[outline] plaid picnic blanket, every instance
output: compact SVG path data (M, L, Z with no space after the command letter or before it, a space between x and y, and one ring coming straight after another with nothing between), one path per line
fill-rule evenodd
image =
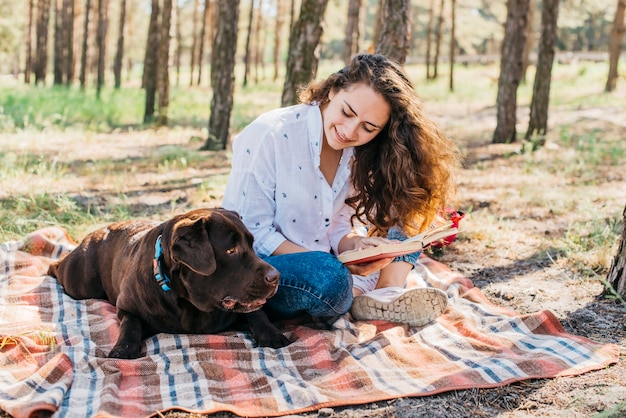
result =
M329 330L303 320L283 323L287 335L296 342L282 349L257 348L247 332L225 332L218 335L158 335L145 341L145 355L137 360L106 359L106 355L116 341L118 328L114 307L101 300L75 301L63 293L56 280L46 274L48 263L75 246L63 229L52 227L37 231L21 240L0 244L0 408L17 418L29 416L33 411L48 410L65 417L129 417L152 416L174 408L199 413L227 411L244 416L278 416L342 405L353 405L410 396L422 396L458 389L495 387L522 380L579 374L615 363L619 356L618 346L599 343L566 332L552 313L545 311L530 315L521 315L490 303L469 280L427 257L422 257L423 267L414 275L412 285L431 285L446 290L451 299L451 307L433 324L419 329L380 321L352 322L347 314Z

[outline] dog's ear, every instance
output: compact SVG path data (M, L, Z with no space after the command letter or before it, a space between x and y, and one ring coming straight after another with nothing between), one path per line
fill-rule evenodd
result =
M191 220L185 219L176 223L173 228L172 237L170 246L171 252L171 257L174 262L180 263L186 266L194 272L207 276L213 274L216 269L216 262L213 249L205 225L206 219Z

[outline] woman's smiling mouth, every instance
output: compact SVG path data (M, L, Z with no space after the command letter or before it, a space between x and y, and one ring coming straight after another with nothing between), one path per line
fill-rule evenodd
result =
M336 139L337 137L338 142L346 144L349 144L354 142L340 134L336 127L334 128Z

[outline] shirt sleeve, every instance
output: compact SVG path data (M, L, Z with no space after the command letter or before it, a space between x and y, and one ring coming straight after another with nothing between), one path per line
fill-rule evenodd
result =
M243 222L254 236L254 251L261 256L270 256L286 239L274 226L273 222L276 209L275 193L276 185L276 167L275 144L271 131L258 122L248 126L238 135L233 143L232 169L226 188L222 205L227 209L233 210L238 212Z

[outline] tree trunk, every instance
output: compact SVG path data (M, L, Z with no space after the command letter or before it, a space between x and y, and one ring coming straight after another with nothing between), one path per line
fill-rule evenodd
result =
M260 0L260 5L261 7L256 17L256 24L254 30L254 83L258 84L260 79L265 78L265 46L267 43L267 30L265 30L265 20L263 12L264 7L263 3L267 0Z
M598 47L600 42L599 41L597 32L600 32L596 29L600 27L598 22L604 20L604 10L602 13L591 11L588 12L588 17L585 22L586 26L585 30L586 50L589 51L595 51Z
M75 2L74 0L64 0L64 15L66 24L65 33L66 43L64 71L65 75L65 82L67 86L71 85L74 79L75 58L74 57L74 39L75 35L74 26L76 17Z
M376 52L382 54L399 63L404 64L410 48L410 34L411 30L410 23L410 0L382 0L381 5L379 22L381 26L380 34L376 44Z
M244 69L243 86L246 87L248 82L248 77L250 73L251 47L250 47L252 31L253 26L254 8L254 1L250 1L250 9L248 17L247 34L245 46L244 57Z
M211 8L207 17L208 35L207 39L210 41L209 44L210 48L208 53L207 62L210 64L212 61L212 49L211 49L214 44L217 31L218 22L219 18L217 0L211 0ZM210 73L209 75L209 85L210 83Z
M158 62L159 34L159 0L152 0L152 7L145 56L144 62L143 85L146 92L146 100L144 116L144 123L150 123L154 118L156 98L158 73L157 74Z
M426 51L425 55L426 75L426 79L429 80L432 78L430 71L431 71L430 63L431 65L431 50L433 33L434 19L434 8L435 2L434 0L430 0L429 16L428 20L426 38Z
M295 24L289 39L289 48L286 67L286 75L281 100L281 106L288 106L298 102L298 90L316 77L319 56L318 49L323 30L322 24L326 8L329 0L302 0L299 19Z
M378 5L374 18L374 26L372 36L371 46L368 50L368 52L374 52L377 46L377 43L380 37L381 29L381 20L380 16L382 12L381 11L383 4L383 0L377 0Z
M91 74L93 79L97 81L97 73L98 59L99 51L97 43L99 26L98 23L98 8L99 0L93 0L92 5L91 16L94 24L91 24L89 37L90 41L90 47L89 45L90 54L88 58L89 63L88 70Z
M158 99L158 114L157 125L162 126L167 126L168 122L169 90L169 52L171 40L170 32L171 26L172 0L163 0L162 12L160 30L160 39L158 53L157 79Z
M516 125L517 91L522 76L523 54L526 37L526 30L529 7L529 0L507 0L507 17L501 55L501 62L496 105L497 109L497 124L493 138L493 143L501 143L516 142Z
M212 16L211 13L211 0L205 0L205 4L203 14L202 24L200 34L200 41L198 51L198 68L197 83L198 87L201 84L203 67L205 60L204 61L205 49L205 42L207 35L207 26L212 26L210 22Z
M124 47L124 30L125 22L126 4L126 0L121 0L120 8L120 12L118 26L118 30L117 49L114 64L113 70L114 74L114 85L115 89L119 89L121 86L121 75L123 63Z
M38 8L36 32L36 59L34 68L35 76L35 84L45 83L45 81L47 70L47 59L48 53L47 49L48 37L48 29L50 14L50 0L38 0Z
M267 32L264 28L265 21L263 12L264 8L264 0L260 0L260 6L256 12L254 35L253 49L254 51L253 58L254 56L254 81L257 85L260 79L265 77L265 71L264 60L266 40L265 37Z
M128 43L132 44L135 37L135 32L134 15L135 11L133 7L128 7L126 14L126 34L125 38L129 41ZM131 80L134 61L131 54L126 54L126 81Z
M345 30L345 36L343 52L343 60L346 65L350 62L351 58L359 49L359 41L360 35L359 31L360 23L360 12L362 4L362 0L349 0L347 22Z
M174 55L174 66L176 69L176 86L179 86L180 80L181 62L183 46L181 26L182 16L182 7L180 2L176 2L175 11L175 19L176 47Z
M291 0L290 5L290 16L289 29L289 33L291 34L295 25L296 19L296 10L295 1L297 0Z
M537 0L530 0L529 6L528 21L526 31L527 35L526 40L524 47L522 69L521 83L526 83L526 76L528 67L530 64L530 55L534 47L534 35L533 26L535 18L535 14L536 4Z
M197 47L198 41L197 26L198 14L199 0L194 0L193 4L192 27L192 44L190 52L191 57L190 68L190 86L193 86L194 76L197 54Z
M84 15L83 32L82 44L81 51L81 64L79 76L79 81L81 89L85 89L86 85L87 62L88 50L89 24L89 20L91 5L91 0L86 0Z
M29 84L31 79L32 65L32 48L33 16L34 0L29 0L28 4L27 23L25 34L26 53L26 57L24 73L24 83Z
M615 90L618 76L618 64L622 45L623 37L625 29L624 24L624 19L626 4L626 0L618 0L617 9L615 13L614 22L611 30L609 48L609 71L605 88L606 93Z
M98 54L97 69L97 84L96 97L100 99L101 90L105 81L105 70L106 48L106 43L108 24L108 0L98 0L98 19L97 34L96 38Z
M455 51L455 46L456 18L455 14L456 10L456 0L451 0L451 23L450 46L450 57L449 88L452 93L454 89L454 73Z
M626 205L623 212L622 229L622 233L618 250L616 255L612 262L607 278L608 282L615 291L624 299L626 299Z
M558 8L559 0L543 0L541 24L542 30L538 52L537 67L533 88L533 95L530 110L530 116L528 129L525 138L528 139L536 132L540 135L545 135L547 131L547 125L552 68L555 55L555 49L557 38L557 30Z
M218 12L217 31L213 44L211 62L211 86L213 93L211 104L208 131L208 137L202 149L205 150L226 149L229 138L231 113L233 106L233 101L235 77L235 61L237 41L239 9L239 0L217 0Z
M440 6L439 13L437 21L437 26L435 44L435 56L433 62L433 72L432 79L436 79L438 76L438 65L441 46L444 19L443 18L444 8L445 4L445 0L440 0Z
M273 80L275 81L279 78L280 58L280 54L282 35L282 30L284 23L284 5L283 0L276 0L277 13L275 19L275 33L274 42L273 59L274 71Z
M64 48L65 44L64 33L63 8L63 0L55 0L54 31L54 48L53 71L53 85L63 85L64 61Z

